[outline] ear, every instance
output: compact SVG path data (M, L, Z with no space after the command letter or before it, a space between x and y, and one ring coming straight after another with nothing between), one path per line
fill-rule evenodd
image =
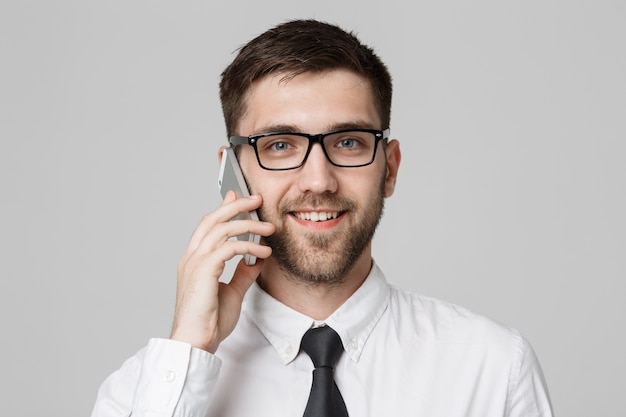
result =
M390 197L394 191L400 163L401 161L401 154L399 141L394 139L387 143L386 150L387 168L387 172L385 180L385 197Z
M221 164L222 159L223 155L223 151L228 147L224 146L222 146L219 148L218 155L218 164L222 165Z

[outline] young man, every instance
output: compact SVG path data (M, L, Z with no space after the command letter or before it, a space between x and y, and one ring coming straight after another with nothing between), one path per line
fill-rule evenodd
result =
M526 340L518 332L456 306L390 287L371 256L371 241L383 211L384 200L393 193L401 157L398 140L388 140L392 87L389 72L372 50L336 26L308 19L280 24L248 43L222 75L221 97L228 133L253 197L237 199L231 192L219 208L202 219L179 265L175 319L170 339L153 339L102 384L92 416L288 416L534 416L552 416L550 402L538 361ZM240 262L229 284L218 282L227 260L248 253L259 259L253 267ZM261 244L229 239L248 231L265 237ZM229 221L238 214L257 209L262 221ZM315 348L326 344L312 340L321 335L335 345L318 358Z

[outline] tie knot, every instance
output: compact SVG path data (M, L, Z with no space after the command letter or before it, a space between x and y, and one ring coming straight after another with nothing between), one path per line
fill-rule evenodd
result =
M309 329L302 338L301 347L309 356L314 364L315 368L324 367L334 368L336 363L343 351L343 347L339 336L329 325L320 327Z

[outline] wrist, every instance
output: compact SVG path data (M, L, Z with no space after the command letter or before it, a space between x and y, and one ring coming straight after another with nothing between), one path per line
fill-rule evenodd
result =
M181 329L174 329L170 336L171 340L183 342L191 344L192 347L214 354L219 346L219 341L216 335L212 336L202 335L203 332L197 331L185 331Z

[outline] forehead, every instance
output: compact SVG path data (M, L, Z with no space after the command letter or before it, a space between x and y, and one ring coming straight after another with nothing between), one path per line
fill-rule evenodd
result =
M284 73L272 74L258 80L252 85L246 96L245 103L246 108L239 124L239 134L245 136L266 132L277 126L285 126L308 133L321 133L332 129L336 126L350 124L365 127L381 129L381 124L370 81L354 72L339 69L321 72L308 72L292 77L286 77Z

